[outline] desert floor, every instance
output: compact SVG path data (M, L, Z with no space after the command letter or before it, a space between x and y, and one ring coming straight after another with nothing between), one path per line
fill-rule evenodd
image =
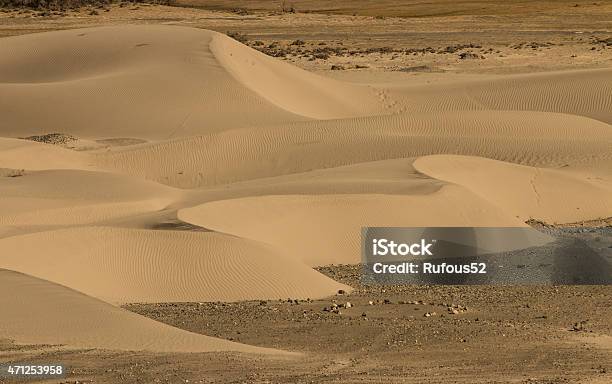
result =
M450 2L339 1L333 9L318 0L252 2L181 0L178 7L127 3L59 11L0 9L0 362L57 362L70 368L67 378L44 382L214 383L514 383L547 384L612 382L612 288L608 286L367 286L360 281L360 227L365 226L493 226L528 227L554 237L587 245L612 261L612 4L604 1L509 1L500 6L463 0Z

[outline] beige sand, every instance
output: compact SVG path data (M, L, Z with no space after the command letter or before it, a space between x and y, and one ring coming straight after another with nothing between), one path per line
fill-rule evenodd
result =
M51 132L67 132L83 138L128 137L163 139L207 133L242 127L308 119L308 117L346 117L355 115L364 107L371 104L372 113L378 111L375 94L365 87L347 85L336 93L326 94L321 90L336 88L336 82L281 64L218 33L194 29L158 26L130 26L61 31L39 35L28 35L5 39L2 46L2 55L9 58L0 62L0 113L5 117L0 126L5 135L29 135ZM243 71L255 72L256 84L232 76ZM218 59L211 48L225 52L227 44L237 51L235 60L229 52ZM290 89L299 90L284 104L277 105L279 99L287 100L285 93ZM349 96L356 90L365 96L355 99ZM316 100L316 104L302 106L308 100ZM34 114L28 105L37 105ZM271 73L280 78L265 78ZM250 62L243 59L248 54ZM230 59L236 61L228 65Z
M328 120L269 127L246 128L210 135L180 139L162 143L120 149L93 155L95 163L101 168L123 172L182 188L216 185L377 160L403 158L442 153L480 156L534 166L586 166L595 160L594 168L599 169L601 162L608 163L612 155L612 134L609 124L579 116L544 112L530 112L454 111L441 113L409 114L356 119Z
M561 223L612 216L612 70L604 69L452 79L441 77L432 83L409 80L388 84L362 78L360 84L343 82L305 71L259 53L219 33L192 28L149 25L80 29L3 38L0 46L0 268L22 273L2 271L0 305L11 310L0 319L0 336L27 343L59 343L77 347L165 351L232 350L250 352L270 352L183 332L122 311L112 304L131 302L198 301L327 297L346 287L309 268L330 263L359 263L359 235L361 226L524 226L529 218ZM73 149L18 138L56 132L69 134L84 140ZM197 231L152 230L166 220L178 220L200 226Z
M340 289L350 291L349 287L335 282L291 258L276 252L264 244L218 233L175 231L158 231L101 227L88 227L37 233L0 240L0 246L3 251L0 267L25 273L61 284L87 294L115 304L139 302L171 302L232 301L250 299L288 298L303 299L332 295Z
M252 353L283 354L282 352L271 349L253 347L188 332L171 327L121 309L67 288L56 284L11 271L0 270L0 288L3 293L0 297L0 304L3 308L0 326L0 337L12 339L31 344L41 343L66 345L70 347L127 350L171 351L180 352L237 351Z
M464 186L523 220L537 218L552 223L575 222L587 220L596 217L612 217L612 182L603 178L564 172L559 169L550 169L524 166L481 158L446 155L437 155L417 159L414 163L416 169L431 177Z
M460 226L526 226L520 221L503 210L459 186L448 185L433 193L412 195L345 194L306 196L287 195L283 196L268 196L218 201L179 211L179 218L215 230L272 244L313 266L335 263L353 264L361 261L361 247L360 242L361 228L365 226Z
M3 213L0 219L0 224L8 226L25 226L90 224L120 217L131 216L163 209L180 197L182 192L166 186L144 180L131 178L122 175L98 172L75 170L56 170L34 171L27 170L25 176L0 178L0 183L3 193L3 198L0 204ZM32 153L34 159L37 153Z

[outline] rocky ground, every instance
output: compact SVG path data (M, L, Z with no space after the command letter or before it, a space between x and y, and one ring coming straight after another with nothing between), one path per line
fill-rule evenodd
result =
M317 268L321 272L356 289L350 293L341 291L327 300L300 300L262 301L231 303L194 303L132 304L125 308L166 323L192 331L239 342L296 351L304 351L323 366L313 365L311 374L289 365L292 375L280 377L264 368L254 382L370 382L389 381L393 382L522 383L603 383L612 380L612 286L381 286L362 285L362 265L337 265ZM591 246L598 246L611 239L609 226L602 220L600 227L586 227L580 223L562 229L541 223L549 234L583 240Z
M62 382L67 383L326 383L527 383L531 384L576 383L608 383L612 378L612 286L507 287L458 286L362 286L359 282L360 266L329 266L320 269L324 274L356 287L352 293L341 292L326 300L293 300L228 303L179 303L126 305L127 309L166 323L191 331L251 344L305 352L303 358L278 360L229 354L166 354L90 351L64 351L42 346L16 346L8 342L0 343L0 361L46 361L61 362L69 367L70 373Z

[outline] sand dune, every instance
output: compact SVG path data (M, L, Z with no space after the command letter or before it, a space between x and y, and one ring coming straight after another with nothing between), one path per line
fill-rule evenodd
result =
M0 292L11 292L0 296L0 305L3 309L0 324L0 338L8 338L20 343L39 344L60 344L78 348L95 348L125 350L144 350L162 352L194 352L231 351L270 354L287 354L277 350L253 347L188 332L143 317L103 302L62 286L11 271L0 270Z
M290 257L284 256L264 244L221 234L179 231L159 231L96 227L37 233L0 240L0 268L14 270L57 283L112 303L145 302L184 302L253 300L257 299L318 298L335 294L339 289L350 290L347 286L335 282Z
M544 73L535 73L507 76L494 76L484 79L471 79L433 84L396 87L389 91L389 98L397 97L396 107L403 111L420 112L428 112L458 110L494 110L541 111L571 114L588 117L612 124L612 69L598 69Z
M164 208L167 204L162 200L156 199L131 202L103 203L86 204L68 200L50 202L44 199L34 199L11 198L3 200L0 204L3 213L0 218L0 226L33 226L91 224L117 218L141 214L146 212L157 211Z
M149 139L163 139L215 132L239 127L305 120L309 118L348 117L368 110L374 113L382 110L382 105L371 88L353 85L344 85L273 60L219 33L191 28L156 26L126 26L72 30L5 38L0 49L0 56L8 58L0 61L0 114L5 117L0 124L0 136L21 136L51 132L63 132L86 138L129 137ZM261 87L244 79L240 74L246 71L260 82ZM350 96L356 93L363 96L358 99ZM36 105L37 113L31 111L31 105ZM288 105L278 100L288 100Z
M241 83L278 107L302 116L306 116L315 119L323 119L346 118L383 112L383 104L371 87L362 87L325 78L284 63L224 37L217 35L212 39L210 47L213 53L221 65Z
M612 181L586 175L580 176L559 170L530 167L480 158L448 155L437 155L417 159L413 164L417 170L431 177L464 186L480 196L523 220L537 218L553 223L575 222L600 217L604 218L612 216Z
M99 222L115 218L130 216L163 209L180 197L180 191L148 181L135 179L120 175L100 172L69 170L50 170L46 171L29 171L18 177L0 177L0 188L3 198L0 202L0 226L19 226L64 225L85 224Z
M159 139L197 135L237 128L315 119L346 118L399 111L430 112L465 110L501 110L544 111L575 114L595 118L610 123L612 105L610 69L495 77L490 79L463 81L440 85L414 86L408 84L388 90L339 82L312 74L262 54L218 33L198 29L164 26L125 26L82 29L4 38L1 52L4 59L0 64L0 113L6 117L0 124L0 133L6 137L60 131L87 138L114 137L133 137ZM31 113L29 105L36 105L38 114Z
M95 201L140 200L150 198L155 198L175 199L181 197L181 191L157 183L112 173L75 170L46 170L42 171L28 171L22 176L9 179L0 179L0 188L4 197L23 197L42 198L52 200L59 200L63 199Z
M89 169L92 167L87 164L87 159L82 154L56 146L36 142L6 138L0 137L0 167L7 168L35 170L52 169Z
M348 195L293 195L253 197L212 202L179 211L178 218L217 231L268 243L310 265L324 265L336 263L356 263L361 261L360 241L361 227L368 226L525 226L522 222L492 204L461 187L448 185L431 194L401 195L352 194Z
M208 48L215 33L195 29L158 26L126 26L62 31L3 39L2 56L12 58L3 61L0 70L0 113L8 117L0 123L0 133L4 136L21 136L51 132L62 132L85 138L131 137L147 139L165 139L171 137L198 134L257 123L268 123L299 119L299 117L275 107L238 83L220 66ZM223 117L229 113L236 117L229 121ZM37 105L37 114L32 113L30 105Z
M189 188L255 179L378 160L413 157L441 153L479 156L534 166L554 166L598 162L609 162L612 157L612 130L609 124L578 116L540 112L514 112L469 111L410 115L406 114L390 116L297 123L267 128L257 128L234 130L217 134L177 140L96 154L92 161L101 168L127 173L181 188Z

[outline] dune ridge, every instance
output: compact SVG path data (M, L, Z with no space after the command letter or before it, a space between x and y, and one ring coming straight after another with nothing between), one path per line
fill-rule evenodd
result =
M253 49L220 35L215 35L210 44L211 51L215 56L221 65L241 83L272 103L285 110L314 119L328 119L347 118L365 115L379 114L384 111L383 105L371 87L354 85L329 79L283 63Z
M415 157L441 153L471 155L534 166L560 167L570 164L609 162L612 157L612 130L609 124L578 116L545 112L515 112L467 111L415 115L405 114L389 116L296 123L273 127L234 130L218 134L189 138L95 154L93 161L99 168L127 173L181 188L190 188L242 181L378 160Z

